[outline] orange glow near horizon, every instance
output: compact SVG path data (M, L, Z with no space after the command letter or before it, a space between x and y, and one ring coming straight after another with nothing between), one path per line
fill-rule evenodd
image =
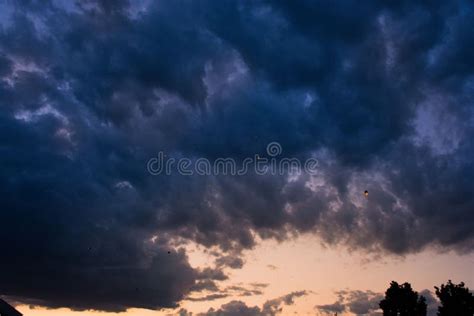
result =
M94 311L71 311L67 309L50 310L42 308L32 308L25 305L16 307L25 315L38 316L69 315L73 316L116 315L136 316L176 314L180 307L194 313L205 312L211 307L216 308L233 300L240 300L251 306L262 306L265 301L296 291L307 290L309 295L297 298L294 305L283 307L286 315L296 313L302 315L316 314L315 305L335 303L337 297L334 292L345 289L352 290L369 290L381 293L388 287L390 281L410 282L418 292L426 289L433 290L433 286L443 283L450 279L456 282L463 281L472 288L474 284L474 273L469 273L474 265L474 255L464 256L453 253L439 253L429 250L403 257L388 256L383 259L371 259L358 252L350 252L341 247L324 248L315 237L304 236L294 240L281 243L273 241L264 241L254 249L246 252L246 263L242 269L228 270L229 279L220 283L221 288L234 285L247 285L253 283L268 283L263 295L241 297L237 296L204 302L183 301L178 309L156 311L132 309L120 314ZM190 247L188 251L191 264L196 267L208 265L212 262L211 257L197 247Z

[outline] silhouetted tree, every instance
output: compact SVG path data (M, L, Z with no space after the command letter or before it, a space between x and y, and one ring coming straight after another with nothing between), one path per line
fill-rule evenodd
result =
M409 283L405 283L401 285L394 281L393 280L385 293L385 299L382 300L379 305L382 310L384 316L426 316L427 312L427 307L426 300L423 296L419 296L417 292L414 291Z
M446 285L442 284L441 288L435 287L436 293L442 305L438 307L438 316L450 316L454 315L459 316L474 316L474 299L473 295L465 285L462 281L460 284L453 284L450 279Z
M417 302L416 313L415 315L427 315L427 307L426 300L424 296L420 295Z

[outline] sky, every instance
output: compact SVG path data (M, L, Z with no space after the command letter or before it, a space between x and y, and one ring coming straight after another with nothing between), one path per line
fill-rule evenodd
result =
M0 0L0 247L0 296L26 315L127 315L220 315L381 315L378 304L391 281L408 282L427 299L429 315L435 315L437 303L433 288L452 279L474 289L474 139L474 32L474 5L469 1L283 1L45 0Z

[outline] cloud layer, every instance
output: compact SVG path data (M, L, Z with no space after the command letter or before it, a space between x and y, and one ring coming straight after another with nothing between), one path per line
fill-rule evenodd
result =
M277 298L266 301L261 308L257 306L247 306L243 301L232 301L223 305L217 309L211 308L206 312L197 314L197 316L274 316L280 314L283 310L283 306L294 304L294 300L299 297L303 296L307 294L305 291L296 291ZM178 312L180 316L191 316L194 314L182 309Z
M224 267L241 268L240 250L253 247L257 237L283 239L289 235L307 232L317 234L324 242L379 253L405 254L431 247L469 251L474 250L473 134L473 35L474 7L465 1L433 1L416 4L406 1L380 3L341 1L336 7L327 1L264 1L248 3L233 1L29 1L0 3L0 179L2 259L0 263L0 293L45 306L118 311L131 307L152 308L172 307L198 287L225 278ZM170 157L208 158L231 157L242 163L243 158L265 153L267 143L278 141L284 149L281 157L316 158L321 162L318 174L221 176L151 176L146 170L146 161L162 150ZM179 244L186 241L221 249L214 268L209 270L192 268Z

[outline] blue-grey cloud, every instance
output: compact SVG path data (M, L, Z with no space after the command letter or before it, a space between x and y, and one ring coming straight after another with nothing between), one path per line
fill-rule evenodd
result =
M282 240L293 233L312 232L328 244L340 243L352 248L400 255L433 246L471 252L474 247L474 220L472 114L473 91L472 34L474 7L466 1L451 1L364 3L343 0L335 6L326 1L299 2L267 1L244 3L236 1L170 2L138 1L25 1L3 3L0 18L0 179L2 259L0 263L0 293L51 307L65 306L77 309L123 310L130 307L157 308L175 306L191 292L217 288L215 283L226 278L224 269L242 267L239 251L255 246L256 237ZM265 153L266 145L274 140L283 145L282 157L319 158L320 168L318 174L221 176L152 176L146 172L146 161L162 150L170 157L208 158L231 157L240 162L246 157ZM184 241L221 249L214 267L195 269L190 266L184 251L175 246Z

